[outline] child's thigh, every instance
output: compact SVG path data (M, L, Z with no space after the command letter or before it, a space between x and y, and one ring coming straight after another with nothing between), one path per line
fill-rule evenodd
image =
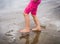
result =
M29 7L26 7L24 11L24 13L29 14L31 10L30 9Z
M31 11L32 16L33 15L36 15L37 11L37 8L33 8Z

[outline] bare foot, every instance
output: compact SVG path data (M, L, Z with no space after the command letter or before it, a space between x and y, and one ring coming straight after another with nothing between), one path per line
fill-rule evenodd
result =
M22 29L24 30L20 30L19 32L26 33L26 32L30 32L30 29Z
M41 31L41 27L36 27L31 30L33 31Z

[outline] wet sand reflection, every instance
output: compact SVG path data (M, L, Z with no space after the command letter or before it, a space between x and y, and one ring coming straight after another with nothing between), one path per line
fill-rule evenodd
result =
M31 44L37 44L39 40L39 37L41 32L34 32L35 35L33 39L32 37L33 42L32 40ZM19 39L24 39L22 38L26 39L26 40L25 44L29 44L31 42L29 40L30 34L28 34L24 36L19 37L21 38Z
M36 32L35 31L36 35L33 40L31 44L37 44L39 40L39 38L40 32Z
M24 39L22 38L26 39L26 40L25 44L29 44L29 34L28 34L24 36L19 37L21 38L19 39Z

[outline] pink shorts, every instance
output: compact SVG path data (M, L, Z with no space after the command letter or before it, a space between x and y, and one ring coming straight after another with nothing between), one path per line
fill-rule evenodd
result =
M29 14L31 12L32 15L36 15L38 6L40 3L41 2L37 2L37 3L31 1L27 7L25 8L24 13Z
M25 7L24 13L29 14L31 12L32 15L36 15L37 9L38 8L31 8L27 7L26 9Z

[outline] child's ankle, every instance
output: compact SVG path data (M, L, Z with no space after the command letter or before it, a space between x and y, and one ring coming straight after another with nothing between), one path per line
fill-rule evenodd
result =
M30 27L26 27L25 29L30 29Z

